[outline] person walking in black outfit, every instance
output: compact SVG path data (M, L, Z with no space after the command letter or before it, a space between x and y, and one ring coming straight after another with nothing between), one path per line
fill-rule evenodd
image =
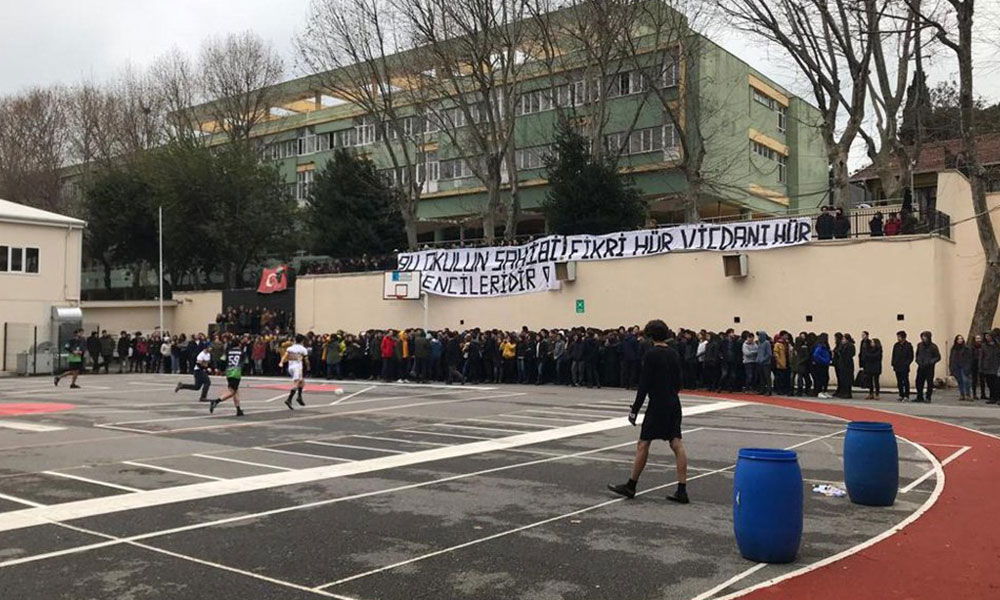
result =
M653 340L653 346L644 357L636 397L629 414L629 421L634 427L639 412L648 394L649 400L642 426L630 479L625 484L608 484L608 489L627 498L633 498L636 494L636 484L647 462L651 442L655 439L667 439L676 458L678 487L674 494L666 497L671 501L686 504L690 501L686 490L687 476L687 459L681 434L682 411L678 393L681 387L681 362L678 353L667 345L668 328L662 320L652 320L645 327L646 336Z
M937 346L932 341L931 331L923 331L921 335L921 341L917 346L915 354L915 361L917 365L916 384L916 397L915 402L922 402L931 403L934 383L934 370L936 363L942 359ZM926 393L923 392L926 385Z
M837 390L833 396L843 399L851 399L854 374L854 357L856 352L853 340L849 334L845 334L840 340L835 351L835 356L834 360L837 379ZM838 333L835 337L841 335Z
M909 381L909 376L910 366L913 361L914 355L913 345L907 339L907 335L905 331L899 331L897 334L897 342L894 344L891 357L891 365L896 376L898 392L898 400L901 402L909 399L910 390Z

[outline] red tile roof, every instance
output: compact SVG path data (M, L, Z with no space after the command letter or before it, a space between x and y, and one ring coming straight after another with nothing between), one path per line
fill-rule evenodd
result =
M914 171L914 174L939 172L947 169L945 160L946 154L957 155L962 152L962 139L953 139L943 141L924 144L917 167ZM980 161L984 165L991 165L1000 164L1000 133L992 133L979 136L977 149ZM874 165L868 165L851 176L851 181L859 182L878 178Z

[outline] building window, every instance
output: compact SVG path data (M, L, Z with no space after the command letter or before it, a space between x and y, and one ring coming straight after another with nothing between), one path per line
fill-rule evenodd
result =
M467 160L462 158L440 161L439 165L440 173L439 180L448 180L469 178L473 176L472 171L468 164Z
M545 158L551 151L548 145L519 149L515 151L515 162L517 170L531 170L544 168L545 164Z
M787 129L787 107L779 105L777 109L777 128L780 133L785 133Z
M356 146L363 146L373 144L376 140L376 123L374 118L370 116L361 117L355 118L355 137L354 141Z
M678 81L678 70L677 57L669 54L664 61L662 73L662 87L673 87L677 85Z
M774 99L760 91L755 88L752 88L752 97L755 102L764 106L771 110L774 110L776 104Z
M300 204L306 203L305 202L309 196L310 190L313 182L314 172L313 170L306 170L297 172L296 199Z
M0 272L37 274L39 271L39 249L30 247L26 248L20 247L6 246L4 245L0 247Z
M342 148L351 147L356 145L356 129L352 128L329 133L330 135L330 144L331 148Z
M298 155L306 155L315 153L317 150L317 136L313 133L307 132L298 138Z
M758 142L751 140L751 151L757 155L777 163L778 182L785 183L787 176L787 157L781 153L773 149Z

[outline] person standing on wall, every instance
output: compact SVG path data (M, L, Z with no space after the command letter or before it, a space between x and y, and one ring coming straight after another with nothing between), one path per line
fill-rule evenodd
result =
M935 365L942 359L937 346L933 343L931 332L925 331L920 334L921 342L916 346L915 361L917 365L916 384L916 398L913 402L922 402L931 403L934 384L934 373ZM923 391L926 385L926 392Z
M681 385L681 361L678 353L667 345L668 328L662 320L652 320L645 326L645 334L653 340L653 346L643 360L636 398L632 405L628 419L632 426L636 424L637 416L648 395L649 403L644 418L630 478L625 484L608 484L608 489L627 498L634 498L638 480L648 460L649 448L653 439L663 439L668 441L676 459L678 489L666 499L683 504L690 503L686 488L687 478L687 459L681 433L682 411L679 396Z
M909 381L909 376L910 366L913 361L914 355L913 345L907 339L907 333L901 330L897 332L897 342L894 344L891 359L891 365L896 376L898 392L898 400L901 402L909 399L910 390Z
M864 345L864 339L862 342L864 350L862 351L863 356L860 360L860 364L866 376L869 390L868 399L880 400L880 377L882 370L883 350L882 345L879 339L875 337L868 345ZM867 337L867 331L863 334Z

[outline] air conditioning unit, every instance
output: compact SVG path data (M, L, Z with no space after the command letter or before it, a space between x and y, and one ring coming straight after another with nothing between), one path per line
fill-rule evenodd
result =
M736 277L740 278L748 276L748 256L745 254L731 254L722 256L723 261L724 273L726 277Z
M575 281L576 277L576 268L577 264L574 260L569 262L557 262L555 266L556 268L556 277L558 281Z

